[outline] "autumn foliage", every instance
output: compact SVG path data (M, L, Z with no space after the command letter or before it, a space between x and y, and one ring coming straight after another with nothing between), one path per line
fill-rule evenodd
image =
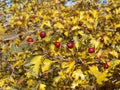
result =
M120 5L119 0L109 0L109 4L100 4L92 0L90 3L89 0L78 0L76 4L69 6L65 6L64 4L67 0L12 0L12 6L9 8L5 7L5 2L0 2L0 48L0 90L116 90L120 89Z

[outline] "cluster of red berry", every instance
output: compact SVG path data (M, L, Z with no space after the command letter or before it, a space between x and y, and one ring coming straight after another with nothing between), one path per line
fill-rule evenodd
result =
M71 49L74 47L74 43L75 42L71 41L67 43L67 47ZM95 48L91 47L92 48L88 48L88 52L90 53L94 53L95 52ZM46 37L46 33L44 32L40 32L40 34L39 34L41 38L45 38ZM61 44L60 42L56 42L53 44L57 47L55 48L60 48ZM32 42L34 41L33 38L30 37L26 40L31 43ZM108 67L108 63L106 63L108 62L104 63L104 68L107 69ZM100 39L101 42L104 42L104 38L102 36ZM89 28L88 30L91 32L92 30Z
M67 43L68 48L73 48L74 47L74 43L75 42L71 41ZM39 34L41 38L45 38L46 37L46 33L44 32L40 32L40 34ZM55 46L58 48L61 46L60 42L55 42ZM33 42L34 41L33 38L29 37L27 40L27 42Z
M71 41L67 43L67 47L71 49L74 47L74 43L75 42ZM46 37L46 33L44 32L40 32L40 34L39 34L41 38L45 38ZM88 52L90 53L94 53L95 51L95 49L93 48L88 48ZM61 45L60 42L55 42L55 45L58 49ZM34 41L33 38L30 37L26 40L29 42L33 42ZM104 38L102 36L100 39L101 42L104 42ZM90 29L89 28L89 30L90 30Z

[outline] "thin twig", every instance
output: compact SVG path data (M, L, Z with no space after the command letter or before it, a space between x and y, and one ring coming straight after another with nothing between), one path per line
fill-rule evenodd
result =
M61 57L59 56L54 56L53 54L49 54L47 50L42 52L44 53L44 54L48 56L48 55L52 57L54 59L60 59L58 60L63 61L68 62L69 60Z
M15 35L9 38L6 38L2 40L3 42L8 40L12 40L19 37L21 35L23 35L23 33L22 33ZM41 30L43 29L39 28L36 30L31 30L25 33L24 35L28 35L40 30ZM5 34L5 36L6 36L6 35Z

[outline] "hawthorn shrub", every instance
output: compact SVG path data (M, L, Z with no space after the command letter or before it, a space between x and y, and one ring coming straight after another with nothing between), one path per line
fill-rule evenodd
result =
M1 8L0 13L0 89L3 90L65 90L116 90L120 89L120 28L120 5L119 0L109 0L109 4L105 5L106 4L102 5L93 1L89 2L89 0L78 0L76 4L69 6L65 6L64 4L67 0L11 0L12 6L9 8L5 7L6 3L5 1L1 1L0 8Z

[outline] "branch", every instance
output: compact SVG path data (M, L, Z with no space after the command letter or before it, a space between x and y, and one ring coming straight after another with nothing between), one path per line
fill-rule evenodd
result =
M116 30L112 29L108 29L110 30L104 29L107 31L112 32L116 32Z
M52 54L48 54L50 53L46 50L43 51L43 52L45 55L50 56L54 59L60 59L58 60L68 62L69 60L61 57L59 56L55 56Z
M3 39L2 41L4 42L8 40L12 40L19 37L20 35L24 35L23 34L23 33L19 33L21 34L13 35L12 37ZM42 30L43 29L39 28L36 30L31 30L25 33L24 32L25 37L27 35L34 33L34 32ZM5 36L6 36L6 35L5 34Z

